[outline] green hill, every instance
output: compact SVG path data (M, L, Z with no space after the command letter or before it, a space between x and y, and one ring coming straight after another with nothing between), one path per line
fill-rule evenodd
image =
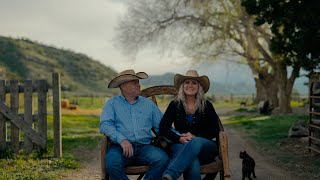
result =
M61 73L61 82L63 90L86 93L91 92L105 92L109 91L107 88L107 84L110 80L113 77L117 74L114 70L83 54L73 52L69 50L65 50L40 44L26 39L14 39L0 36L0 79L16 79L20 80L33 79L31 80L43 79L48 80L49 87L51 84L51 77L53 72L57 72Z

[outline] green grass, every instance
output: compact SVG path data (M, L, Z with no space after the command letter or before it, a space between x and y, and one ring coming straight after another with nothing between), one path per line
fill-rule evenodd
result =
M288 139L288 130L295 122L308 119L308 116L289 115L275 116L270 116L250 115L248 116L235 116L223 117L224 121L225 127L231 128L235 128L246 133L255 143L257 149L270 157L280 164L285 166L295 175L300 178L307 179L317 179L317 177L320 177L320 160L319 156L313 156L307 153L295 153L295 151L287 148L282 148L281 143L288 141L294 142L300 140L296 139ZM306 151L306 147L302 147L302 151ZM291 148L295 148L294 143Z
M34 151L33 153L26 155L21 151L17 154L11 153L13 152L7 151L1 152L0 161L0 179L12 180L19 179L59 179L59 174L67 171L73 169L77 169L79 166L79 162L75 161L72 157L67 156L63 158L53 158L52 154L52 150L50 148L49 152L38 152Z
M304 102L302 101L291 101L290 103L291 107L302 107L304 104Z
M61 174L72 169L77 169L80 165L81 162L88 160L90 155L83 156L82 152L88 152L97 148L101 137L99 131L99 117L82 115L62 115L62 131L63 153L63 158L53 158L53 154L52 150L53 144L53 135L52 118L51 114L48 118L48 152L34 152L29 155L25 155L22 150L19 154L14 154L8 151L2 152L0 154L0 179L59 179L60 174ZM79 151L80 148L83 151Z
M63 154L70 154L76 157L75 158L80 160L81 159L75 156L78 155L74 153L74 149L84 148L89 150L97 147L101 139L101 135L99 132L99 124L100 120L99 117L94 116L80 115L62 115L62 130ZM53 130L52 126L48 126L48 135L49 141L48 145L51 146L53 139ZM52 124L52 116L48 116L48 125ZM83 160L83 157L80 158Z
M246 133L250 135L253 139L260 143L271 144L275 143L283 139L287 138L289 127L294 123L300 120L307 120L307 116L267 116L256 115L252 116L233 116L226 120L225 124L231 127L244 129Z

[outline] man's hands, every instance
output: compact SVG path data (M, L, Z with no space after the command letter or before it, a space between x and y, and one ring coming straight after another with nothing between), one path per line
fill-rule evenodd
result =
M185 144L189 141L194 137L196 137L189 132L188 133L185 133L181 134L181 136L179 140L180 143Z
M125 140L122 141L121 144L120 144L123 150L123 155L128 158L132 156L133 156L133 150L132 145L129 141L125 139Z

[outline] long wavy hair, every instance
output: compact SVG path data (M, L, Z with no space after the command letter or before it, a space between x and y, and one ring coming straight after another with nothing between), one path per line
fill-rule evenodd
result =
M205 98L204 94L205 94L201 85L198 82L198 91L196 95L195 95L196 100L195 109L200 111L202 113L204 112L206 99ZM183 90L184 84L184 82L182 82L177 95L175 99L175 100L178 104L183 106L185 110L186 111L187 111L186 98L186 96Z

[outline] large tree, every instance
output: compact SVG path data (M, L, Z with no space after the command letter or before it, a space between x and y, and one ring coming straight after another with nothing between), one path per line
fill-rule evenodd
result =
M138 0L129 2L128 14L119 22L117 40L126 53L136 53L142 48L148 45L156 45L168 49L178 48L187 56L199 61L213 60L236 56L244 58L232 58L236 62L243 62L247 63L253 73L257 89L257 97L261 100L269 100L274 106L278 106L278 94L280 98L280 111L285 112L290 112L290 96L294 81L299 75L300 66L293 67L290 76L288 76L287 66L283 62L283 57L273 55L269 49L270 41L272 34L268 25L260 26L254 26L254 17L250 16L241 5L240 0L204 0L200 1L184 0ZM280 91L281 88L286 91Z
M259 26L267 23L271 25L271 30L274 35L271 40L271 51L279 55L282 55L286 64L292 66L301 65L306 70L312 73L315 69L320 69L319 62L320 64L320 49L319 51L320 43L320 1L316 0L275 0L271 1L267 0L242 0L242 3L249 14L256 16L255 24Z

